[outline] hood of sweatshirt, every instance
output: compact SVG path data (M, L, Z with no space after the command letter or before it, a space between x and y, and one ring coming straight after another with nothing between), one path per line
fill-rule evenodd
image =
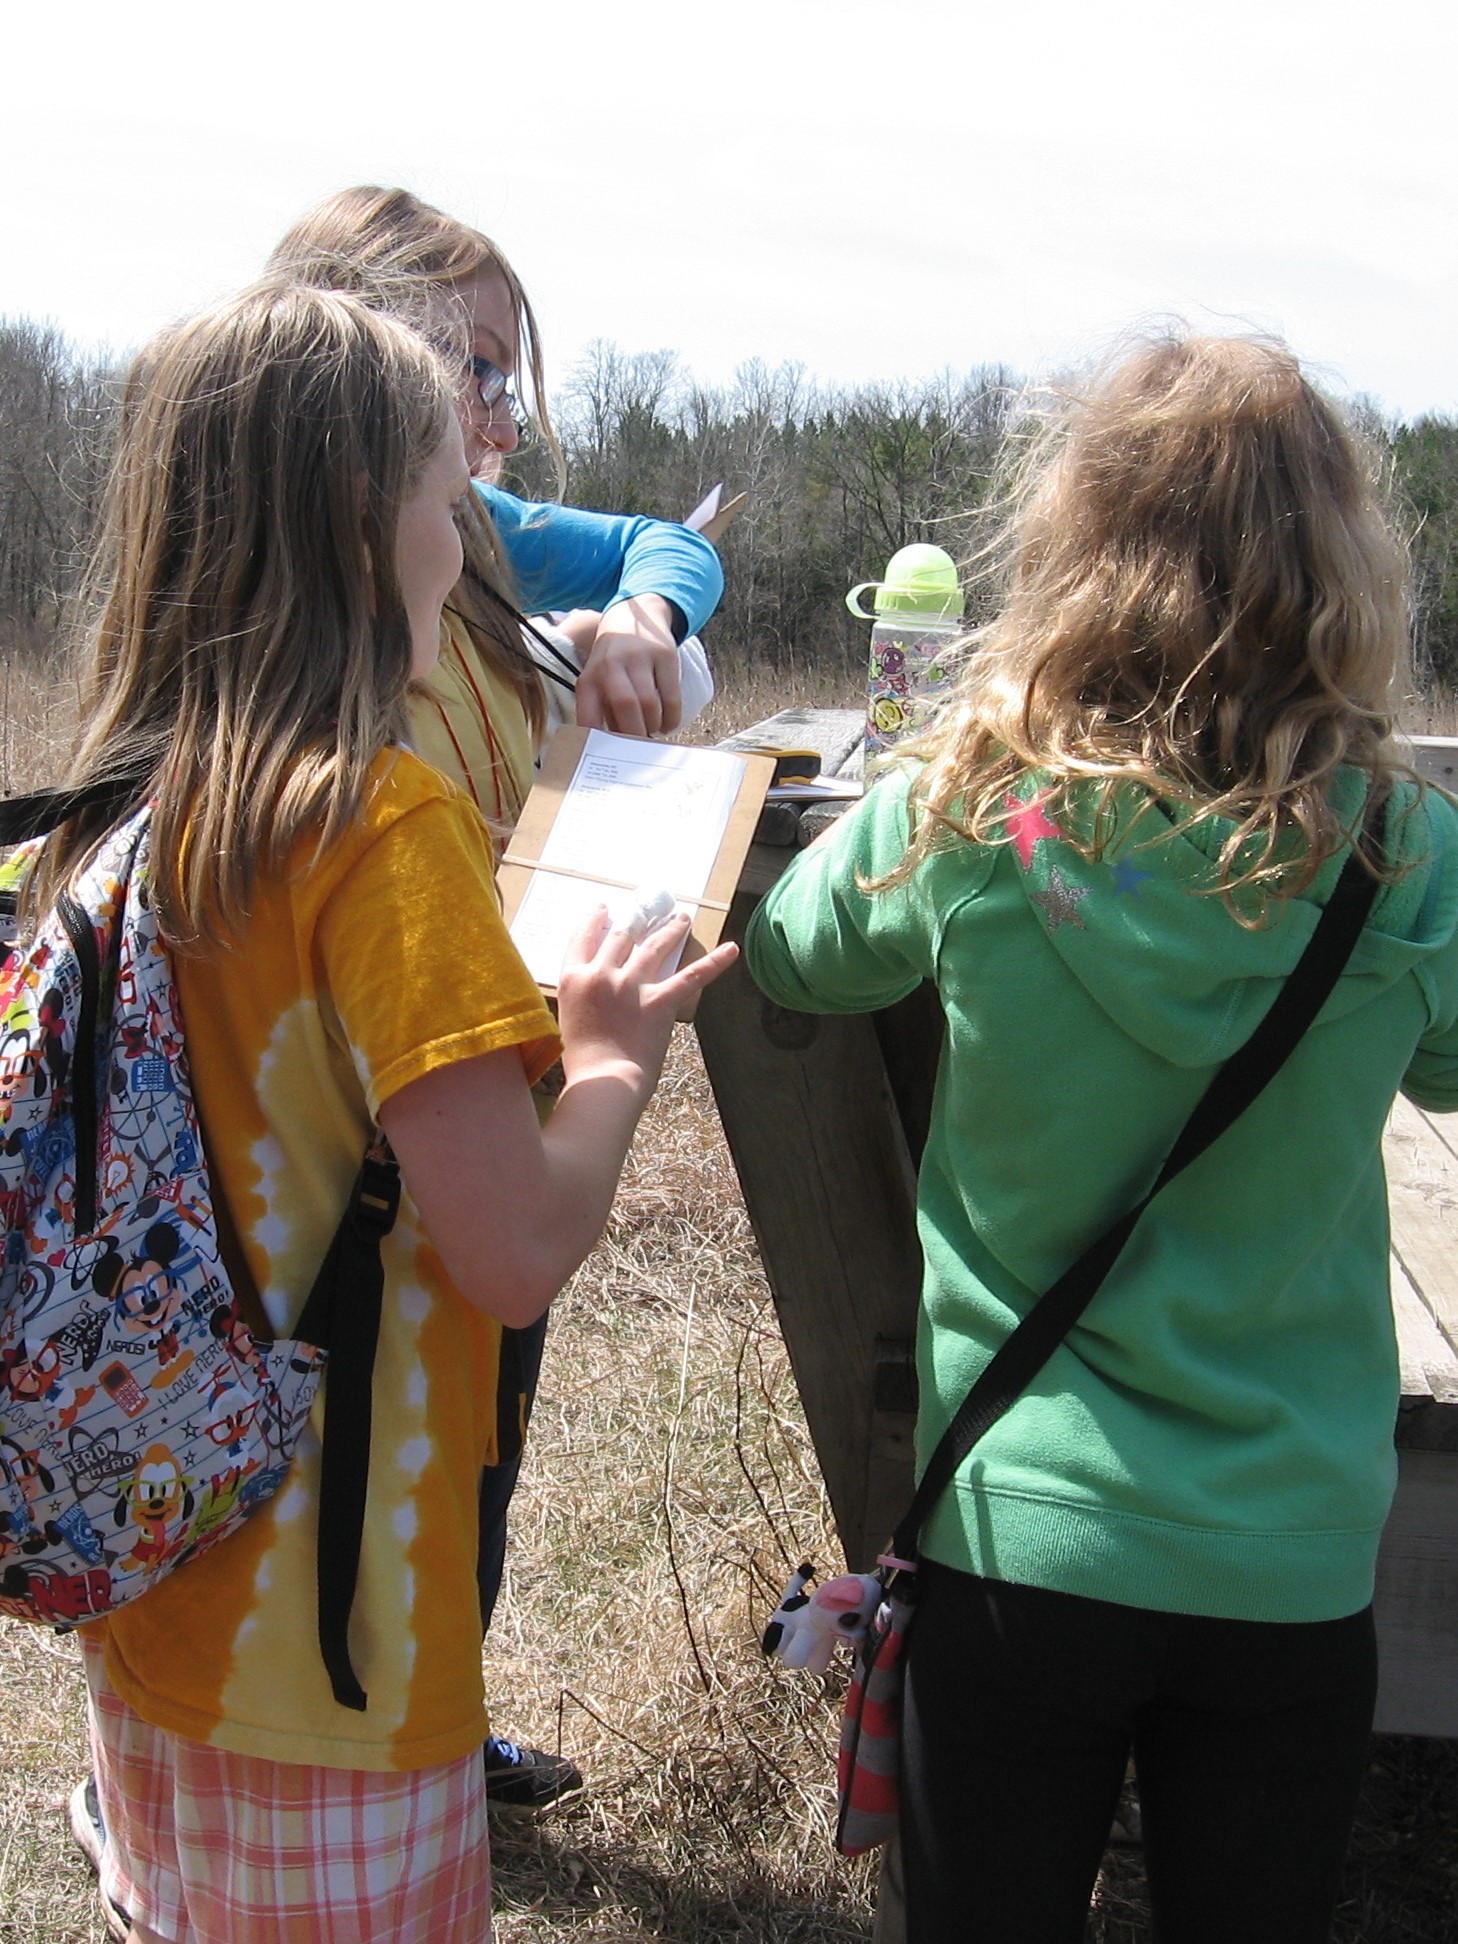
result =
M1217 820L1195 823L1175 809L1151 807L1136 821L1133 798L1118 807L1111 840L1097 860L1085 857L1048 812L1049 795L1030 780L1007 798L1009 849L1033 910L1062 959L1096 1002L1125 1033L1175 1065L1195 1067L1225 1060L1247 1038L1302 955L1347 855L1332 858L1302 895L1272 901L1266 921L1255 928L1240 923L1219 891L1219 855L1234 826ZM1385 851L1402 866L1399 878L1380 888L1371 917L1320 1018L1336 1018L1362 1007L1407 973L1415 972L1433 1018L1454 1010L1453 971L1444 971L1437 956L1458 925L1458 812L1441 792L1400 784L1385 810ZM1360 821L1366 792L1365 775L1345 769L1334 786L1334 808L1350 826Z

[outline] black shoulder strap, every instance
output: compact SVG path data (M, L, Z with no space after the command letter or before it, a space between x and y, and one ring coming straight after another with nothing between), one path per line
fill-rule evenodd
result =
M1085 1250L1026 1314L980 1374L931 1455L915 1495L891 1542L894 1556L914 1560L920 1527L974 1445L1017 1399L1079 1319L1114 1264L1143 1213L1163 1187L1218 1139L1272 1080L1319 1013L1346 964L1372 906L1379 882L1362 861L1364 827L1295 969L1250 1037L1217 1071L1177 1139L1152 1186L1142 1199ZM1369 811L1369 825L1383 813Z
M125 813L141 803L146 785L135 777L117 777L76 789L48 789L0 802L0 846L15 845L46 834L82 812L98 808L108 809L119 822Z
M343 1216L295 1329L295 1336L328 1350L325 1378L325 1426L321 1453L317 1542L318 1641L336 1702L362 1712L367 1699L349 1658L348 1630L362 1545L370 1457L373 1370L383 1307L384 1272L381 1248L396 1219L400 1192L399 1167L382 1136L366 1157Z
M376 1134L294 1330L296 1338L327 1351L324 1430L321 1448L316 1563L317 1628L320 1650L337 1704L362 1712L368 1700L350 1659L348 1629L359 1571L370 1460L374 1367L383 1307L384 1271L381 1245L395 1224L400 1194L399 1168L382 1135ZM214 1181L214 1214L223 1262L246 1316L262 1307L230 1212Z

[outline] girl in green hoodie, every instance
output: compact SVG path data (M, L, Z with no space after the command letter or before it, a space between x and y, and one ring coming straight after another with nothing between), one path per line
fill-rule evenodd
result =
M1243 1119L1154 1203L1078 1326L967 1461L923 1528L919 1609L909 1643L902 1802L910 1933L916 1944L1078 1944L1128 1755L1138 1760L1156 1935L1167 1944L1319 1944L1327 1935L1376 1692L1371 1600L1377 1544L1392 1491L1397 1369L1389 1302L1381 1127L1399 1088L1426 1108L1458 1109L1458 813L1404 770L1390 743L1393 704L1406 663L1404 568L1351 437L1284 348L1267 341L1167 339L1141 346L1069 404L1013 494L1002 611L976 638L957 692L905 763L796 863L762 905L748 936L748 964L772 1000L800 1011L868 1011L935 980L948 1024L918 1199L924 1273L917 1445L924 1463L978 1373L1041 1291L1146 1189L1213 1071L1247 1038L1302 953L1373 793L1388 804L1374 913L1319 1021Z

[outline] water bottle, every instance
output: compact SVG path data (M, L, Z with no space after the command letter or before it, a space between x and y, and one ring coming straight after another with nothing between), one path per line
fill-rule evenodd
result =
M891 746L920 726L949 687L954 674L946 651L962 632L963 595L953 559L939 547L917 543L900 549L889 561L883 581L858 584L845 598L850 612L872 621L866 740L866 775ZM861 596L874 589L873 611L868 613L861 604Z

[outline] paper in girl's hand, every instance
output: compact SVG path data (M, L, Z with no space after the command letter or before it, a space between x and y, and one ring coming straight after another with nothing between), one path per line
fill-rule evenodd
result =
M675 913L676 901L672 893L664 889L640 888L635 894L632 906L620 921L621 928L635 942L640 942L662 926Z
M547 990L556 991L568 941L583 929L594 908L606 908L610 928L627 932L635 943L661 927L678 909L692 916L696 907L691 902L677 903L670 894L624 888L542 873L537 875L512 924L513 941L536 978ZM662 968L663 977L678 969L683 947ZM654 909L650 920L643 907L651 899ZM658 916L660 897L667 897L667 908Z

